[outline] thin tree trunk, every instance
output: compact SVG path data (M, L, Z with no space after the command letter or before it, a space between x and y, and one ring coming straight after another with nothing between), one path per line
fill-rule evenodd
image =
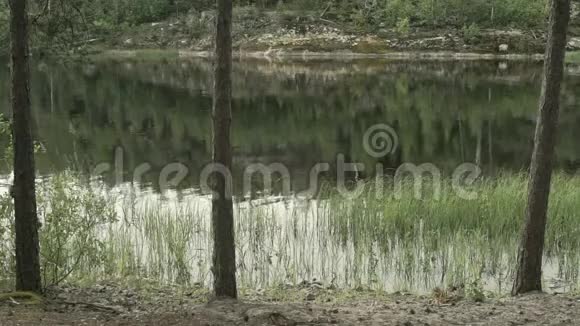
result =
M231 172L232 158L230 138L231 116L231 94L232 83L231 79L232 65L232 42L231 33L232 11L232 0L217 0L217 25L213 113L213 162ZM214 180L214 193L212 203L212 218L214 238L213 268L215 297L237 298L237 290L236 279L233 207L231 190L231 178L221 173L216 173Z
M538 118L535 136L535 142L530 171L529 192L522 240L518 255L518 263L516 277L512 291L513 295L542 290L542 265L547 214L558 125L561 85L563 76L567 29L570 17L570 0L552 0L550 13L549 32Z
M477 141L476 148L475 163L476 165L481 167L482 161L482 146L483 138L482 140L483 134L483 122L481 122L479 129L477 132Z
M491 117L488 121L488 150L489 172L490 176L494 176L494 169L493 148L493 139L492 124L492 120Z
M30 104L28 28L28 22L26 4L27 0L11 0L11 49L12 97L13 125L14 159L14 184L12 190L15 207L15 233L16 263L16 290L23 291L41 292L41 282L39 258L39 243L38 230L39 224L37 215L35 189L35 168L33 142L31 132L31 112Z

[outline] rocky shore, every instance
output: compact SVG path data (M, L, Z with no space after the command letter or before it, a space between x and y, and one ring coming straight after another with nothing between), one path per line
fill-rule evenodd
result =
M342 57L347 56L367 58L377 57L388 58L442 58L475 59L539 57L543 54L546 38L545 33L540 30L503 30L479 29L470 31L454 28L428 29L424 28L411 28L403 33L395 29L383 28L372 30L363 30L329 21L312 14L300 13L260 12L246 8L235 9L233 29L234 49L240 56L283 57ZM150 23L123 29L107 35L97 36L81 43L77 50L92 53L108 50L120 51L150 49L173 50L189 56L207 56L212 49L214 16L213 12L193 12L161 22ZM567 50L571 51L580 50L580 39L573 28Z

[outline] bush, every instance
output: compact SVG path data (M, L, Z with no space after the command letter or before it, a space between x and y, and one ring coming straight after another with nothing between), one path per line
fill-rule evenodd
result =
M3 141L0 141L0 150L2 147L5 151L0 151L0 165L5 164L10 165L12 160L12 135L10 126L10 122L0 113L0 138Z
M406 18L401 19L397 22L395 30L398 35L403 36L408 36L410 32L410 22L408 17Z
M95 191L87 184L80 184L79 178L69 172L66 172L53 176L46 182L41 183L37 191L38 211L42 226L40 234L41 260L44 281L45 285L55 285L60 283L72 274L81 266L86 270L97 268L103 259L104 251L104 246L99 234L99 228L115 221L116 215L113 206L106 196Z
M391 26L395 26L398 28L400 24L410 24L410 17L413 17L415 9L413 4L411 1L403 0L395 0L391 1L387 1L384 11L386 16L385 23Z
M123 13L129 23L138 24L160 20L168 16L175 9L168 0L140 0L137 2L129 1L125 3L123 10L126 11Z
M468 43L473 43L477 41L477 40L481 35L481 30L477 24L473 23L471 25L463 27L462 32L464 40Z
M373 1L357 0L332 0L327 14L340 21L353 23L357 25L387 26L394 27L406 16L409 20L410 25L430 26L435 27L449 25L457 27L468 26L475 23L479 26L500 28L511 27L525 28L530 27L538 27L544 25L547 12L547 0L418 0L414 1L402 0L377 0ZM291 7L295 4L309 9L316 8L326 8L327 1L312 1L307 5L301 5L303 0L284 1L286 7Z
M37 190L38 215L42 226L39 231L42 276L45 287L63 282L69 277L74 276L78 279L83 275L74 275L77 270L92 270L99 267L105 253L101 237L102 232L101 227L115 221L116 216L111 202L106 195L101 194L85 184L81 184L78 178L69 172L63 172L40 183ZM14 276L14 251L13 204L12 197L7 193L0 195L0 272L7 277L4 281Z

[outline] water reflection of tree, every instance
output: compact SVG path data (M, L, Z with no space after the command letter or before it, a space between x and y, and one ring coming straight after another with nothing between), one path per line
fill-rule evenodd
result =
M234 120L233 138L240 183L242 165L253 162L284 162L292 169L295 188L306 188L307 171L317 162L334 162L337 153L343 153L352 161L363 162L370 168L377 162L363 151L362 140L366 129L377 123L388 123L398 130L400 141L400 154L380 160L390 169L404 162L432 162L449 171L464 159L473 162L479 159L485 167L520 169L527 165L533 133L538 84L537 65L513 64L508 71L499 70L494 63L364 64L337 65L324 62L286 65L238 64L234 71ZM180 64L110 64L102 66L66 66L43 65L34 72L33 99L38 134L49 150L38 159L42 174L74 163L86 167L102 162L112 162L113 148L121 145L125 150L125 167L127 171L146 161L154 167L148 176L153 183L163 165L177 161L186 164L192 172L187 184L196 184L198 173L210 159L210 144L211 72L209 63L188 62ZM563 131L559 148L560 165L566 167L579 160L580 153L574 143L578 136L576 125L580 122L571 91L578 80L568 78L568 106L562 115ZM7 70L0 68L0 83L7 83Z

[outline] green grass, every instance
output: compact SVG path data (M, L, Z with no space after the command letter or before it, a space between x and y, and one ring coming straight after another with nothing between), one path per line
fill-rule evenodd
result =
M407 181L403 186L401 200L391 194L380 198L374 197L373 184L367 185L367 192L362 201L343 201L338 195L328 202L328 210L335 213L331 215L331 233L344 243L353 242L365 252L378 245L380 253L388 256L389 269L403 275L417 275L417 268L437 273L448 283L463 283L484 278L493 279L496 288L502 288L501 281L509 284L523 221L527 191L527 176L510 174L501 176L494 180L480 181L471 188L478 196L473 201L459 198L448 183L444 184L441 199L416 199L412 185ZM546 239L546 255L557 261L558 275L576 282L578 275L578 250L580 246L580 228L574 226L580 222L580 216L576 213L580 208L580 178L558 175L554 180L549 213L549 223Z
M480 180L470 188L478 196L473 200L465 200L457 196L449 181L444 182L439 200L425 186L425 198L416 199L412 185L408 180L403 182L399 196L394 195L392 181L381 183L386 190L381 197L375 194L376 183L367 183L362 197L356 200L346 200L334 191L326 191L320 199L312 201L292 199L266 204L259 201L237 203L235 207L239 285L245 289L269 289L279 296L280 289L295 287L303 281L317 279L325 285L345 290L430 292L433 288L460 285L473 288L474 293L494 292L504 293L510 288L524 213L527 190L526 176L521 174L504 174L492 180ZM92 246L91 261L81 260L67 280L85 284L105 279L126 280L131 283L153 283L208 288L211 284L211 258L212 238L210 218L210 202L206 197L142 195L126 189L115 196L94 193L95 201L109 200L116 208L118 221L94 228L92 238L99 238L98 245ZM580 177L557 174L554 179L546 241L547 279L562 279L570 292L578 289L580 250ZM75 245L74 241L62 245L74 262ZM41 211L48 206L59 206L41 199ZM56 249L43 247L43 251L54 254ZM61 200L67 196L58 196L52 200Z
M240 203L236 208L237 246L240 284L247 288L270 288L282 284L297 284L304 280L317 278L328 284L354 289L427 291L437 286L464 284L483 281L482 287L502 292L510 287L524 213L527 182L525 175L507 174L492 180L480 181L471 188L478 195L474 201L458 198L448 182L443 185L440 200L431 198L428 191L425 199L416 199L411 184L405 181L398 200L388 189L393 189L392 184L386 181L384 195L377 198L374 191L376 184L368 183L362 198L353 201L345 200L337 193L327 193L324 198L307 204L293 201L267 205ZM131 254L114 252L109 261L124 257L135 260L131 273L140 271L143 277L155 278L165 282L210 285L211 237L208 201L185 201L173 206L165 201L150 198L146 200L136 198L134 203L132 231L115 232L117 240L133 245L118 246L125 252L132 247L137 251ZM558 271L556 276L577 284L580 240L580 229L573 227L580 219L575 212L580 208L580 178L559 175L555 177L550 212L550 222L547 234L546 251ZM127 234L132 234L136 237L127 241Z
M566 53L566 62L575 64L580 63L580 51L571 51Z

